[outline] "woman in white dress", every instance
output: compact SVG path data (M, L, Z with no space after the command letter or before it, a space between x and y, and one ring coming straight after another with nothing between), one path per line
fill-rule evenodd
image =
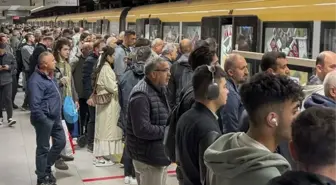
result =
M93 75L93 80L94 90L97 96L110 100L111 101L106 101L96 102L96 120L95 129L94 148L93 153L95 157L94 162L95 166L99 167L104 166L110 166L114 164L109 158L115 156L118 154L122 154L123 149L122 146L122 131L117 125L118 120L119 116L120 108L118 100L118 88L116 76L113 70L114 56L115 51L112 47L106 46L103 50L98 66L95 71Z

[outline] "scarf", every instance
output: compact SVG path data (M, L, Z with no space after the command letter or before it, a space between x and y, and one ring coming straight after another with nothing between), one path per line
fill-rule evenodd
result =
M60 61L56 63L56 67L60 69L62 75L60 76L64 77L64 76L68 77L67 85L62 88L62 91L63 99L67 96L73 97L72 96L72 90L71 86L72 82L72 78L71 67L69 63L65 61L64 62L60 56Z

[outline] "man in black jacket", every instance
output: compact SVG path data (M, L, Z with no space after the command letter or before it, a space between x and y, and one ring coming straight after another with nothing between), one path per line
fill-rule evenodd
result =
M137 174L137 178L139 185L165 185L167 176L167 167L171 163L165 155L163 143L164 133L166 123L170 110L169 104L166 95L166 89L170 76L170 68L168 62L158 57L156 57L145 64L145 78L136 85L131 92L130 97L128 111L128 118L126 142L127 150L133 160L134 167Z
M30 59L29 66L29 77L34 72L36 67L38 63L38 59L40 54L46 51L48 51L48 49L51 49L53 45L53 41L54 41L53 37L47 36L45 37L43 37L41 42L37 44L34 50L32 56L31 54L29 61Z
M194 90L195 100L193 107L182 115L179 119L177 125L176 138L177 152L176 150L177 157L183 173L183 181L184 185L201 185L206 173L206 169L204 165L203 158L204 151L211 145L213 141L222 134L222 131L216 113L219 108L225 104L227 100L228 90L226 86L225 72L218 66L212 66L204 65L197 68L194 73L192 81L192 85Z
M87 132L88 150L89 152L93 152L94 135L95 127L95 110L94 103L90 97L93 92L93 84L91 76L94 71L94 67L97 64L100 53L105 45L104 41L103 40L99 40L94 43L93 48L93 52L89 54L89 55L86 59L83 65L83 95L85 99L88 99L87 103L89 106L89 121L87 125Z

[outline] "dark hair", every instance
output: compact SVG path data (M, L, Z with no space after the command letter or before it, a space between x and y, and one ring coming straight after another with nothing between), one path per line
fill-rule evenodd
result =
M62 36L64 36L66 34L70 34L71 36L73 32L69 29L67 29L67 28L62 31Z
M97 40L102 40L103 38L101 34L93 34L95 35Z
M202 65L209 65L212 63L213 59L214 53L210 51L210 48L205 46L201 46L193 51L190 55L188 61L192 68L192 70L194 70L198 67Z
M103 40L96 40L93 45L93 49L98 48L101 46L99 45L106 42Z
M105 34L107 35L104 35L104 40L107 41L111 36L109 34Z
M278 69L277 68L277 59L282 58L282 59L286 59L286 54L282 52L281 52L271 51L273 52L268 52L264 54L261 60L261 65L260 63L261 69L262 71L266 71L270 68L274 70Z
M53 53L53 54L55 58L56 62L60 62L60 59L59 52L62 48L62 47L66 45L67 46L71 47L71 43L70 42L67 38L62 37L60 38L56 41L55 47Z
M80 28L79 27L75 27L74 30L75 33L79 33L80 32Z
M127 37L131 35L136 35L136 32L132 30L126 30L125 33L125 35L123 36Z
M298 159L303 165L317 167L322 167L328 165L335 165L336 147L336 113L334 109L328 108L316 107L312 107L302 112L294 121L292 125L292 138L294 146Z
M137 47L136 56L136 60L137 62L140 61L146 62L150 57L152 53L152 51L150 47L148 46L142 46L138 48Z
M90 34L86 32L83 32L80 36L80 41L84 41L84 39L88 37L89 35L90 37Z
M149 40L145 38L140 38L136 41L135 46L135 47L148 46L152 45L151 44L150 40Z
M29 37L34 36L32 33L27 33L24 38L25 38L26 42L28 41Z
M209 71L208 66L210 65L201 65L195 69L192 79L192 87L193 85L195 99L203 100L206 99L207 95L208 86L212 83L212 73ZM212 66L215 67L214 78L217 83L221 78L225 78L226 76L225 72L224 71L221 67L217 66Z
M269 73L258 73L251 78L250 81L242 85L240 92L241 100L252 122L256 123L260 122L260 111L267 106L278 105L288 100L293 101L298 101L302 100L304 96L302 87L286 76L276 75Z
M98 78L98 74L99 74L102 68L107 60L107 56L112 56L115 52L114 48L113 48L109 46L106 46L103 48L103 52L100 59L99 64L92 75L92 86L95 86L96 80ZM112 63L112 67L113 69L113 65Z

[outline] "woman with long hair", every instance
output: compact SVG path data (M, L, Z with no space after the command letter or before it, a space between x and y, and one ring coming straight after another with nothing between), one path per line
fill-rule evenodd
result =
M76 93L74 82L72 75L71 67L69 63L69 58L71 45L70 41L66 38L59 38L56 43L54 49L53 54L55 58L56 62L56 69L54 75L59 85L59 87L62 99L62 103L64 103L64 100L66 96L71 96L77 107L77 109L79 108L77 91ZM70 161L74 160L74 158L71 153L68 152L64 149L61 154L61 159L57 160L55 164L55 167L62 170L67 170L68 166L63 162L66 161ZM71 135L74 129L74 124L65 122L67 123L66 124ZM63 115L62 116L64 119Z
M114 157L117 155L122 154L123 150L122 145L122 131L117 125L120 110L120 106L118 100L118 88L116 76L113 70L114 56L115 51L112 47L106 46L103 51L101 58L95 71L93 75L93 82L94 92L98 98L98 96L105 96L109 100L104 103L100 103L96 102L96 120L95 129L94 148L93 153L95 157L94 162L95 166L99 167L106 166L110 166L114 164L109 157Z

